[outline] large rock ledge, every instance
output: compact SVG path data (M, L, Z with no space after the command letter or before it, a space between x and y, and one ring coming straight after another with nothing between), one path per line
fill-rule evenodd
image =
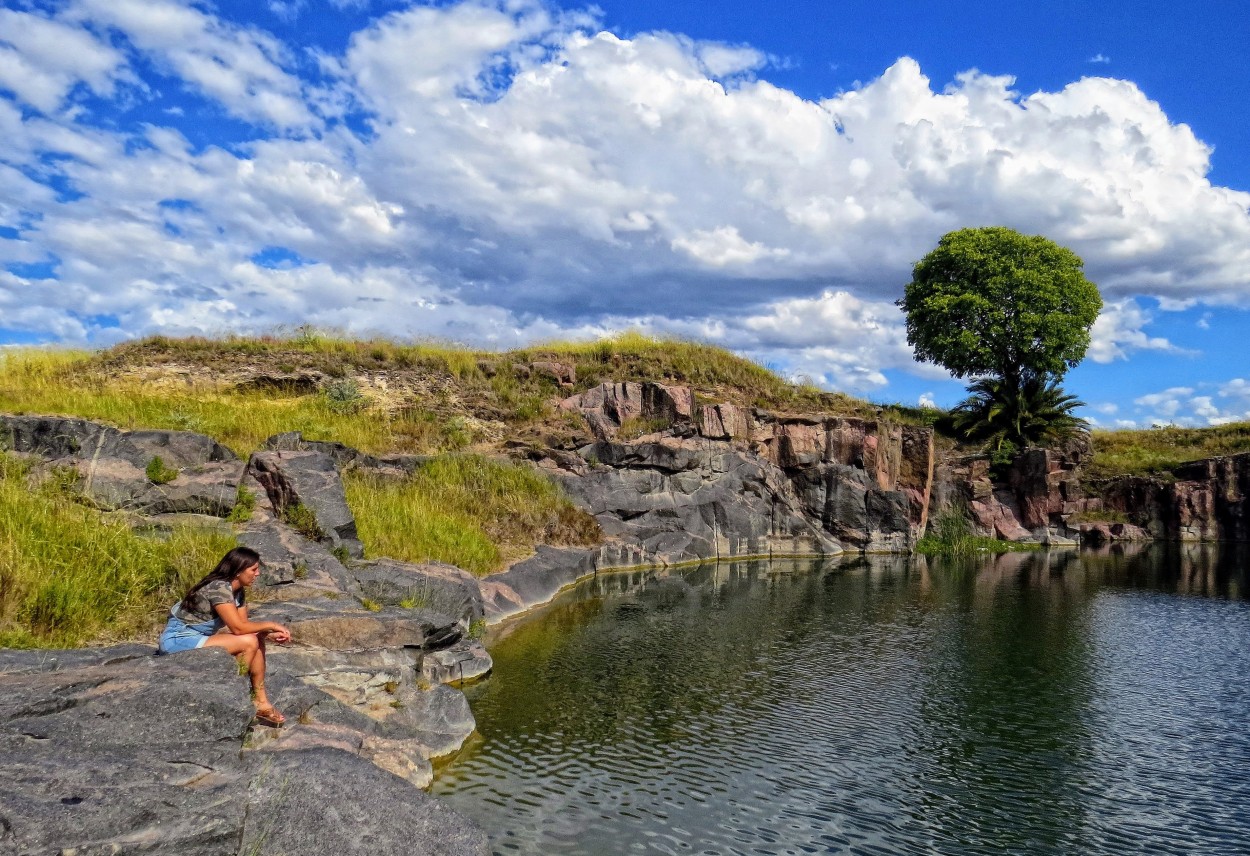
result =
M216 856L265 852L311 854L487 853L485 835L466 820L395 774L385 771L356 752L324 743L277 752L264 748L240 751L250 720L246 686L225 654L210 650L161 657L131 647L82 656L0 651L0 852L81 854L158 853Z
M270 648L267 691L289 720L281 730L253 726L246 682L230 659L216 648L159 658L146 644L77 651L0 651L0 853L261 853L479 854L488 851L483 832L421 791L432 779L431 759L457 752L476 727L464 695L452 685L490 673L490 655L465 632L484 612L475 578L451 566L350 560L360 546L331 449L266 450L245 463L204 436L180 432L125 432L81 420L0 414L0 447L33 460L32 479L69 473L83 500L148 530L186 524L231 529L226 517L244 490L256 497L251 519L235 529L240 541L259 550L265 570L252 595L252 614L290 625L296 644ZM155 483L144 470L157 455L174 478ZM300 531L288 523L294 505L302 506Z

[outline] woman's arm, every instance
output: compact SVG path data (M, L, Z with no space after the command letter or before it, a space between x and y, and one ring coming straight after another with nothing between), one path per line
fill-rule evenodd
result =
M250 620L247 616L246 607L239 608L232 603L223 603L214 605L214 609L231 633L238 635L254 633L266 633L276 642L282 643L290 640L290 630L283 625L275 622L258 622Z

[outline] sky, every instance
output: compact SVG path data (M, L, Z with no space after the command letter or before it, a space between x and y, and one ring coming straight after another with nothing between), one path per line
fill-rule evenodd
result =
M1078 252L1105 299L1086 360L1064 379L1097 427L1250 421L1250 58L1250 8L1231 0L1073 2L840 0L773 2L466 0L247 0L5 0L0 7L0 345L104 346L149 334L255 334L311 325L349 333L510 348L553 339L588 339L628 329L720 344L787 375L885 403L955 405L965 388L939 367L914 361L897 301L915 263L949 230L997 224L1048 237Z

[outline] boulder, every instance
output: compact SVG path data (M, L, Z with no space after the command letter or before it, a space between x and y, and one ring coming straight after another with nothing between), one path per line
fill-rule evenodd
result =
M239 535L241 545L257 550L262 559L262 572L258 584L265 587L274 595L286 599L303 596L310 597L332 593L359 597L361 593L359 585L339 560L324 544L306 539L290 527L282 524L261 507Z
M73 464L80 475L78 489L98 507L111 510L124 510L146 515L191 514L224 517L229 515L235 504L245 465L237 460L191 466L179 470L171 481L158 484L148 480L144 467L136 466L126 459L101 457L90 459L76 459Z
M0 852L101 854L150 852L222 856L258 852L321 854L487 853L485 835L457 813L356 753L321 747L282 752L239 752L252 713L245 682L226 653L210 649L162 657L129 657L0 675ZM464 730L455 706L438 695L425 704L432 743L445 747L452 726ZM294 721L287 728L294 738L303 726Z
M137 430L126 432L125 437L149 461L154 457L160 456L166 466L177 468L192 468L212 463L233 462L239 460L233 452L208 436L191 432L163 430Z
M345 444L337 442L305 440L299 430L273 435L264 442L264 449L276 451L305 451L322 452L329 455L340 470L353 469L371 470L384 474L400 476L412 472L431 457L423 455L396 455L379 457L365 453Z
M493 669L493 661L486 649L479 641L472 639L463 639L448 648L424 653L421 658L421 675L428 683L464 683L486 676Z
M530 371L535 375L549 378L561 386L571 386L576 383L576 372L574 364L557 361L548 360L544 361L534 361L529 364Z
M354 517L346 501L345 491L333 458L325 452L315 451L297 452L268 451L255 453L249 463L249 471L264 488L274 511L289 519L298 507L305 509L314 521L317 532L310 534L332 547L345 547L349 555L359 558L363 556L363 546L359 540Z
M0 447L43 458L49 467L72 468L77 474L75 488L99 507L108 510L122 510L147 515L186 513L226 517L234 506L244 468L231 451L205 435L175 431L124 431L85 420L59 417L0 415ZM160 457L165 467L177 473L172 480L158 485L149 480L145 470L154 457Z
M0 415L0 449L15 452L35 455L48 460L60 460L70 458L121 458L140 468L144 467L151 456L145 458L142 452L129 442L118 429L81 419L32 415Z
M481 590L474 576L452 565L434 562L416 564L390 559L381 559L353 565L349 572L357 582L362 596L380 604L410 608L422 608L450 616L462 622L466 626L484 616Z
M272 601L256 605L253 611L260 618L286 624L292 631L293 641L298 645L344 650L360 650L380 648L401 648L434 649L446 647L462 638L464 630L459 620L450 616L423 609L388 608L370 609L351 598L332 594L312 599Z

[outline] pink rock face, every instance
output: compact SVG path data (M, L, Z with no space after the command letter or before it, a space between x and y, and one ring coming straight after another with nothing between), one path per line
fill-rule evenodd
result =
M1250 452L1182 464L1172 472L1179 480L1172 482L1152 477L1124 477L1106 485L1105 492L1106 508L1125 514L1135 523L1149 530L1154 537L1184 540L1250 541Z
M560 404L562 410L582 413L596 437L602 440L614 438L625 421L643 420L672 425L690 422L693 412L693 396L689 388L652 383L625 382L621 383L605 383L586 392L563 400Z
M746 411L735 405L724 403L723 404L704 406L698 411L697 428L699 435L710 439L725 440L750 440L752 436L752 421Z
M933 434L930 429L913 426L907 426L901 429L901 451L897 484L899 489L906 491L909 499L909 516L913 526L914 537L919 537L925 530L928 520L935 461L934 456Z
M1014 511L997 496L992 494L984 500L975 500L969 503L968 507L975 526L995 537L1012 541L1031 539L1031 533L1021 525Z
M687 386L672 386L655 383L644 384L644 409L647 413L647 418L668 417L674 421L691 420L693 413L693 394Z
M826 432L822 426L806 424L783 424L775 426L775 463L784 469L793 469L816 464L825 460Z
M1177 482L1170 487L1175 510L1178 537L1182 540L1214 540L1219 538L1219 528L1216 519L1215 493L1211 482Z

